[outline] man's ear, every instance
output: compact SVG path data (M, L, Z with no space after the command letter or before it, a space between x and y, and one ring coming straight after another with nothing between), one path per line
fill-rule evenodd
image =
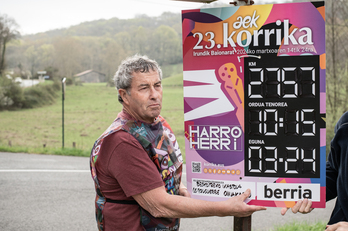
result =
M127 106L129 103L128 96L129 96L126 89L120 89L118 90L120 97L121 95L121 97L123 101L123 104L124 102Z

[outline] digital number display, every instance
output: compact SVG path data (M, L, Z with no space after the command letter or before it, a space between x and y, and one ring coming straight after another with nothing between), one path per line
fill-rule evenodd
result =
M319 90L320 81L319 56L286 56L268 60L266 55L259 59L247 57L244 65L245 113L245 176L273 177L308 178L320 178L320 97Z

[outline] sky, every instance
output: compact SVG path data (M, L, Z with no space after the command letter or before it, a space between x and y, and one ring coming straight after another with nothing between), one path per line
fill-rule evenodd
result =
M122 19L128 19L133 18L137 15L141 14L145 14L152 17L161 15L164 12L168 12L181 13L181 10L192 9L197 9L208 4L190 2L167 0L58 0L0 0L0 14L13 18L19 26L19 30L22 35L38 33L56 29L67 28L73 25L77 25L83 22L101 19L109 19L115 17ZM256 4L264 4L274 2L273 0L254 0ZM218 0L218 2L227 4L234 0ZM287 0L275 0L280 3Z

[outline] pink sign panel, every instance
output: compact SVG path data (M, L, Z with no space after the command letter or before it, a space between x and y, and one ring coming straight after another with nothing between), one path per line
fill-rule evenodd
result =
M325 208L325 163L326 159L325 90L325 13L324 2L305 2L299 3L273 4L188 10L182 12L184 86L185 140L188 188L193 198L216 201L239 195L249 188L252 192L247 203L272 207L292 207L297 200L307 198L313 201L313 207Z

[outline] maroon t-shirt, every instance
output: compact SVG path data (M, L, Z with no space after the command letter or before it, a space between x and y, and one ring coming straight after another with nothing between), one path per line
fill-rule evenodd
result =
M96 165L96 169L100 188L106 198L114 200L134 200L131 196L138 194L163 186L163 182L159 173L156 167L139 142L131 135L123 130L107 136L103 141ZM119 204L106 202L103 210L104 220L104 231L117 230L137 231L143 229L140 222L140 218L139 205L127 204Z

